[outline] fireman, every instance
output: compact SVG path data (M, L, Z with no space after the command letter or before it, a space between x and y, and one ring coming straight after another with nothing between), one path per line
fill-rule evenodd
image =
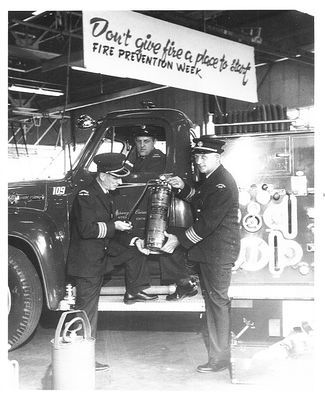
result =
M186 249L178 248L172 255L164 253L159 256L159 262L163 281L177 284L177 289L174 293L166 296L166 300L171 301L177 301L185 298L194 296L198 293L195 276L190 274L189 270L186 265ZM158 149L155 148L156 141L156 137L149 127L140 127L133 131L136 148L136 158L133 165L129 160L125 164L132 168L132 173L147 172L153 172L162 173L165 168L166 159L165 154Z
M154 300L159 297L147 293L143 290L149 287L150 277L146 266L145 259L148 252L144 247L144 242L140 239L130 238L126 231L132 230L132 223L114 219L114 198L111 192L115 190L129 172L124 166L125 156L118 153L99 154L93 159L97 166L97 176L89 186L79 192L74 200L71 213L71 235L67 261L67 273L74 278L76 286L76 299L75 308L85 310L91 324L92 336L96 338L99 296L104 274L111 272L116 264L125 263L126 267L126 292L124 298L125 303ZM96 362L96 370L102 370L109 369L107 365Z
M200 267L200 279L206 310L206 340L208 355L208 362L197 367L197 371L203 373L219 371L230 367L230 323L229 319L230 305L228 290L231 279L232 268L238 256L240 248L240 241L238 215L239 206L238 201L238 189L234 179L221 163L220 159L225 142L220 140L215 136L204 136L194 139L195 146L193 150L195 163L200 173L204 174L205 178L200 186L195 189L186 184L180 177L172 177L168 180L172 187L178 189L178 196L191 204L194 220L193 225L188 228L169 228L168 239L162 250L171 253L179 246L188 249L189 259L198 262Z
M132 162L128 159L127 163L131 168L133 173L144 172L142 171L151 172L156 172L160 173L164 171L165 168L166 158L165 154L160 150L155 148L156 142L157 140L153 132L151 132L148 127L139 128L135 129L133 133L136 149L136 159Z

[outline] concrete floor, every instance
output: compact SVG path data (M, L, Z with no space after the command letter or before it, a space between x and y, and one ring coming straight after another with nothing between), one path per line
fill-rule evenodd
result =
M151 313L115 313L101 312L98 324L98 335L96 343L96 360L110 364L110 372L96 372L96 390L129 391L135 392L148 391L185 391L191 393L199 391L228 392L234 394L238 392L240 398L244 392L245 385L232 384L227 370L216 374L201 374L195 371L196 366L206 362L206 352L201 335L201 321L198 314L192 313L179 314ZM51 349L51 343L58 320L56 313L43 317L34 335L25 345L9 353L9 359L19 361L19 390L52 390ZM295 376L295 389L299 381L299 394L304 390L309 391L311 382L309 377L306 381L306 370L310 371L311 360L295 360L281 366L281 371L287 372L289 367ZM265 384L275 383L269 377L267 381L256 382L258 389L260 383ZM299 379L299 374L304 377L304 379Z

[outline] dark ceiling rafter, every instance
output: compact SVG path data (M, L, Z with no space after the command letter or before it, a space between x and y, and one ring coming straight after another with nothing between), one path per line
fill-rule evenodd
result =
M176 16L171 17L179 24L194 29L203 31L203 24L201 28L194 17L198 18L201 14L201 17L206 19L205 28L205 33L223 37L241 43L255 46L255 51L263 55L270 55L281 58L286 57L297 62L313 65L314 63L314 58L313 54L302 49L298 48L291 50L283 48L277 48L265 40L265 38L261 44L254 42L254 36L245 34L240 30L245 27L254 27L254 22L257 22L252 19L245 20L245 25L236 29L231 30L224 26L216 25L214 22L216 17L223 15L222 11L218 12L210 11L189 11L189 17L185 18L176 11L175 12ZM168 12L163 12L141 11L141 13L150 16L158 16L155 14L159 13L161 19L170 21L171 18ZM297 34L292 31L286 33L283 37L279 38L279 41L283 41L283 39L293 38ZM278 14L278 12L273 12L266 18L259 18L259 23L262 19L267 23L270 19ZM310 30L310 26L299 33L303 34ZM296 57L297 53L301 55L301 57ZM275 61L271 59L270 62Z
M67 104L65 110L66 111L70 111L88 106L116 100L150 92L164 89L169 86L163 86L155 84L146 84L148 85L138 86L134 88L115 92L111 94L101 95L94 98L89 99L88 103L84 101L81 101ZM55 107L47 109L46 112L51 114L59 112L62 112L62 108L61 106Z
M48 27L38 24L31 23L29 22L14 20L14 22L20 25L25 26L30 28L34 28L40 30L47 31L45 32L57 33L61 35L74 37L78 39L82 39L82 34L77 34L72 32L68 30L61 30Z
M255 47L256 64L272 64L282 58L310 65L314 65L314 24L312 16L293 10L147 10L134 10L139 13L193 29ZM67 81L67 66L83 66L82 39L82 11L46 11L37 15L24 11L9 11L9 67L11 77L42 81L65 86ZM69 70L69 107L88 105L92 102L102 102L119 97L119 94L140 92L147 83L133 80ZM37 108L37 113L63 109L64 98L47 98L37 95L33 105L29 103L31 109ZM9 111L15 108L15 99L20 99L20 104L31 98L27 94L19 93L11 93L9 100L11 104ZM71 53L68 54L68 49L71 44Z

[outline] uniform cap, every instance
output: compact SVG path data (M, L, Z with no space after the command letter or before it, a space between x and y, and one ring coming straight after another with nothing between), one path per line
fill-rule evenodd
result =
M125 155L120 153L103 153L95 156L93 161L97 164L97 171L100 172L108 173L116 177L124 177L129 175L130 171L126 168L124 164L126 159Z
M198 138L193 139L194 144L195 142L195 147L192 148L193 153L217 153L221 154L225 151L221 147L224 146L226 142L219 139L216 136L212 135L205 135Z
M137 127L133 129L133 136L135 140L138 136L142 136L151 137L155 139L155 134L146 127Z

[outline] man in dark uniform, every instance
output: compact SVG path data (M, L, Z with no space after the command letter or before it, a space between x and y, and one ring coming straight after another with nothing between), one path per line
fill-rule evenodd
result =
M166 254L161 254L159 257L159 262L163 280L176 283L177 287L175 292L166 296L166 300L171 301L180 300L186 297L190 297L194 296L198 293L195 279L191 277L185 263L186 255L185 249L177 249L172 255ZM133 173L144 172L153 172L162 173L165 169L166 158L165 154L158 149L155 148L156 138L150 129L150 127L140 127L133 131L136 148L136 159L132 165L128 160L127 164Z
M125 156L118 153L99 154L93 159L97 166L97 177L86 189L79 191L73 202L70 220L71 226L71 235L67 261L67 273L74 278L76 286L76 299L75 308L85 310L90 321L92 336L96 338L99 296L104 274L108 273L113 270L115 264L126 263L126 292L124 298L125 303L158 299L156 295L147 294L143 290L149 287L150 277L145 264L145 257L147 250L143 248L143 239L132 240L127 233L132 227L132 223L118 220L114 216L114 199L112 193L122 182L121 178L126 176L130 173L124 166ZM108 366L96 363L96 370L107 369Z
M238 190L235 180L220 162L220 156L223 151L222 147L226 143L213 136L203 136L194 140L196 145L193 149L195 162L200 173L205 174L205 178L202 184L195 189L184 183L180 177L172 177L168 180L172 187L177 188L179 197L191 203L194 219L193 225L188 228L171 228L167 234L168 240L163 249L167 252L172 252L178 245L188 249L189 259L200 263L200 280L206 308L208 362L197 367L197 372L216 372L230 367L230 300L228 296L228 289L230 285L232 268L238 256L240 248L240 241L238 215Z
M160 150L155 148L156 142L156 137L149 129L145 128L138 128L133 132L136 148L136 157L132 165L130 161L128 162L132 169L132 172L136 173L139 172L156 172L160 173L164 171L165 168L166 158L165 154Z

